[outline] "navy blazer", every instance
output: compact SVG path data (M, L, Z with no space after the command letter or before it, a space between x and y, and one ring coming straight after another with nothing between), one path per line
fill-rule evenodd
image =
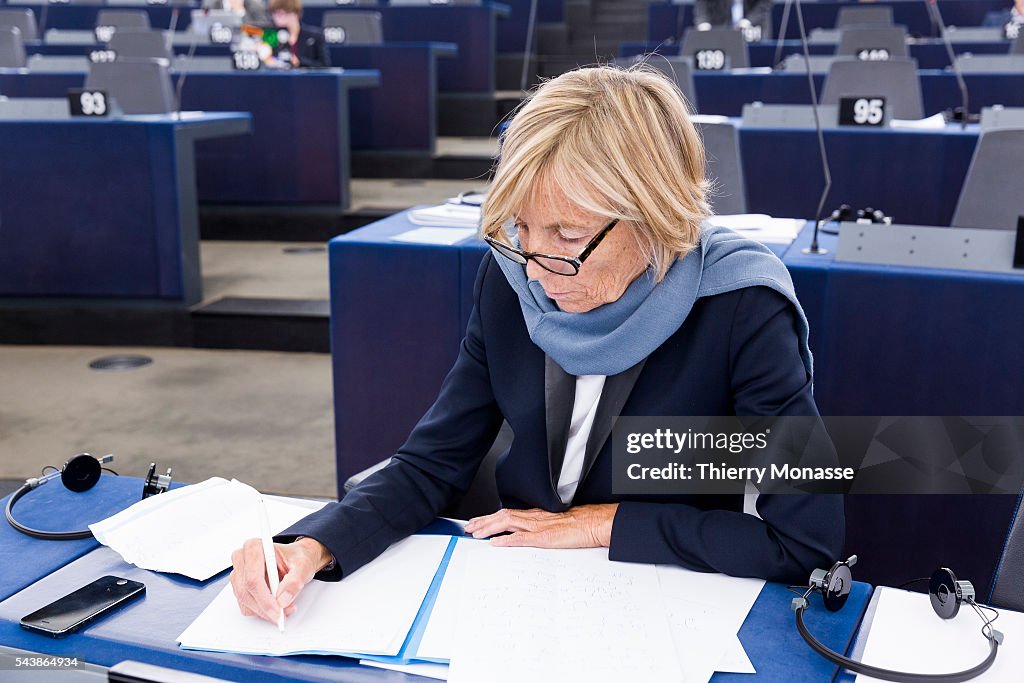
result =
M761 495L756 502L759 517L743 512L743 496L624 496L612 494L611 416L615 415L817 415L809 377L800 356L793 305L781 295L766 287L753 287L699 299L682 326L634 371L608 378L585 456L584 472L572 504L619 503L611 532L610 560L675 564L695 570L789 582L805 581L813 568L830 566L842 550L844 535L843 502L838 495ZM573 390L555 406L544 406L552 396L546 355L529 337L516 294L489 252L482 262L475 285L475 302L458 358L445 379L437 399L386 468L367 478L339 502L331 503L294 525L277 539L284 542L298 535L316 538L335 555L337 567L316 577L335 581L373 559L394 542L423 528L469 487L504 418L514 434L513 443L496 464L497 489L504 507L565 510L555 490L565 443L549 445L549 427L572 411ZM613 406L606 403L619 378L628 377L626 390Z

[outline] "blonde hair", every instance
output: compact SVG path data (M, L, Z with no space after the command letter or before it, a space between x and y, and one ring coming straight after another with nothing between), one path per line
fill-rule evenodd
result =
M675 259L687 254L698 243L700 222L709 215L703 144L690 118L690 109L676 85L652 67L640 63L628 69L611 66L588 67L571 71L540 85L515 116L503 136L500 159L482 213L482 232L495 239L506 239L504 227L527 203L556 188L571 202L588 212L637 225L637 239L659 282Z

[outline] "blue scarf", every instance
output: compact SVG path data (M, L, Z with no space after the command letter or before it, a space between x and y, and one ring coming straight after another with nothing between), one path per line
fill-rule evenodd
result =
M808 374L812 373L812 358L808 343L808 322L795 294L791 278L784 264L765 246L729 230L704 224L699 245L681 259L674 262L661 282L655 284L652 268L635 279L618 300L584 313L564 313L546 294L538 281L526 279L525 267L501 256L494 257L518 296L531 340L571 375L613 375L623 372L647 357L679 329L686 319L696 299L753 286L766 286L784 295L793 305L797 313L801 355Z

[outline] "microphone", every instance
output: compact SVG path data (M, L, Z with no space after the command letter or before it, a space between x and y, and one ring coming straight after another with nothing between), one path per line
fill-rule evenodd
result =
M823 128L820 120L817 95L810 60L809 47L802 10L801 1L795 0L796 13L802 48L805 59L806 72L809 85L813 113L825 183L816 212L811 246L801 251L808 254L824 254L828 251L820 247L818 240L824 206L832 186L832 179L825 145Z
M778 68L782 61L782 56L783 44L788 28L792 0L786 0L783 11L779 34L777 37L774 58L772 65L773 69Z
M196 50L199 36L198 32L190 28L192 35L189 47L184 64L185 68L179 76L176 86L175 95L177 107L176 118L181 121L182 99L182 92L189 70L188 68Z
M965 81L957 62L948 32L936 0L925 0L926 7L934 24L938 26L959 89L961 100L961 124L962 130L966 127L969 115L968 102L968 93Z

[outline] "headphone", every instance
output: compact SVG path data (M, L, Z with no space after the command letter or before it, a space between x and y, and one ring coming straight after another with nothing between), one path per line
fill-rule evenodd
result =
M975 601L975 590L970 581L959 581L949 568L938 568L929 579L918 579L907 584L929 580L929 597L933 610L941 619L951 619L956 616L962 603L971 606L983 621L982 633L990 645L990 652L986 659L971 669L949 674L918 674L879 668L850 659L830 649L815 638L806 627L803 614L809 607L808 597L815 592L820 592L826 609L833 612L840 610L847 600L853 580L850 568L858 561L855 554L847 560L834 564L830 570L817 569L812 572L806 592L792 601L798 631L806 643L822 657L852 672L880 679L902 683L957 683L977 677L989 669L994 662L1004 635L992 627L992 622L999 616L997 611L989 607L984 607L996 613L991 619L982 614L981 608Z
M78 540L94 537L90 530L56 532L33 529L18 522L13 516L12 510L15 504L30 491L59 476L63 484L68 490L78 493L90 490L99 480L103 469L117 476L117 473L102 466L115 458L111 453L98 458L87 453L83 453L74 456L59 469L49 466L43 468L44 472L51 467L54 471L39 477L29 478L9 499L5 511L6 521L16 530L32 537L44 540ZM165 475L157 475L155 463L151 463L143 488L142 499L167 491L172 482L172 472L170 468Z

